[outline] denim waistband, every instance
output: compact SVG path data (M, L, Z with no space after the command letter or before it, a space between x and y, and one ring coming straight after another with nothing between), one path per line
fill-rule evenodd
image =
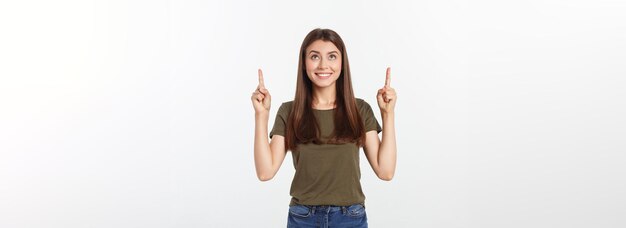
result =
M330 205L300 205L303 206L308 207L314 214L316 210L317 211L323 211L327 213L336 211L340 211L340 210L344 212L350 207L354 205L362 205L364 209L365 207L364 203L357 203L355 204L346 206ZM296 204L299 205L301 204Z

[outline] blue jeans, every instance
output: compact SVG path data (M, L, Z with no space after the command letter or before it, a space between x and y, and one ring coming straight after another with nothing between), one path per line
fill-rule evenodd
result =
M288 220L287 227L290 228L348 228L346 227L355 228L367 228L367 217L364 205L362 204L355 204L348 206L335 206L323 205L319 206L297 205L289 206Z

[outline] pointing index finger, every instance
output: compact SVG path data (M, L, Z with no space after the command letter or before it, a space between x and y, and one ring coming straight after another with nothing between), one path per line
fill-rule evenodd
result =
M261 88L265 88L264 85L264 81L263 74L261 69L258 69L258 73L259 87Z
M391 68L389 66L386 71L386 76L385 87L389 87L390 85L390 81L391 75L390 77L391 72Z

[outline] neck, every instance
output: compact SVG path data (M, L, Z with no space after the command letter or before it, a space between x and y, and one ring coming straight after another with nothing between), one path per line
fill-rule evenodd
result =
M313 97L312 104L314 107L325 108L334 108L336 99L336 89L334 85L323 88L319 88L315 87L313 89Z

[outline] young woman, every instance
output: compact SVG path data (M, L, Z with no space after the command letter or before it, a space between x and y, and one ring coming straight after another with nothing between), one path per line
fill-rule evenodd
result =
M365 198L360 183L359 148L363 147L367 158L373 170L380 179L390 181L394 175L396 164L396 144L394 124L394 109L396 102L396 94L394 89L390 87L390 68L387 68L385 84L377 93L377 101L383 121L383 128L379 125L369 104L363 100L354 97L346 48L340 36L330 29L315 29L306 36L301 46L300 50L295 99L284 103L279 107L273 128L268 137L268 122L271 100L271 95L265 87L261 69L258 70L259 84L251 98L255 111L255 131L254 154L257 177L262 181L267 181L273 178L279 169L288 151L292 151L293 163L296 171L290 189L291 201L289 205L288 227L367 227L367 219L364 202ZM382 142L377 136L382 130Z

